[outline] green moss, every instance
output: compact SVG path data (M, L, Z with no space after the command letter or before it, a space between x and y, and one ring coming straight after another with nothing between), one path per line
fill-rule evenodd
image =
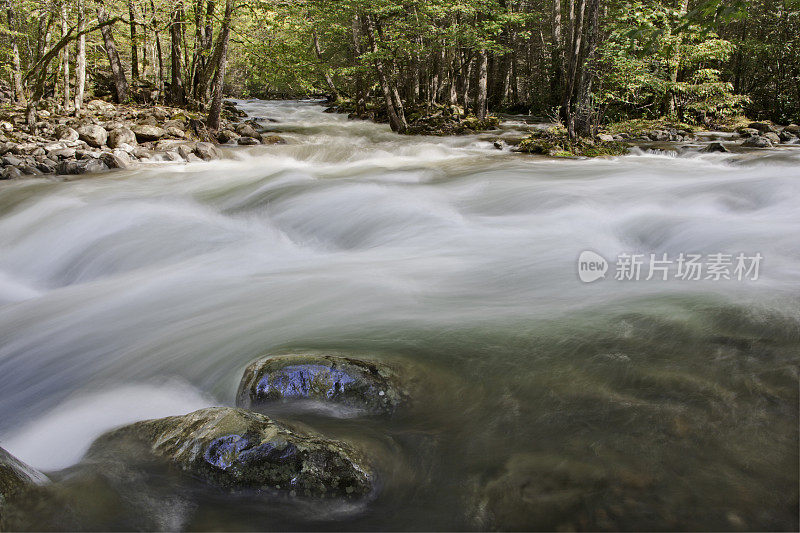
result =
M665 117L655 119L634 119L617 122L606 125L601 128L604 133L614 134L627 133L634 136L640 135L655 130L667 130L671 129L691 131L692 132L702 131L706 129L696 125L692 125Z
M625 143L613 141L598 141L587 139L570 140L563 128L554 127L549 130L533 132L528 138L522 140L515 151L532 154L547 155L554 157L572 157L576 156L591 157L612 156L625 155L629 149Z

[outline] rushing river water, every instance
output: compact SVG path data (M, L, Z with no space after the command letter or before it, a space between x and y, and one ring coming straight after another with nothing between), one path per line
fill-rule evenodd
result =
M798 529L798 363L800 359L800 149L754 154L647 154L604 160L554 160L497 150L482 136L439 138L396 136L387 127L326 113L312 102L244 102L242 107L286 138L289 144L231 150L234 159L184 165L160 165L64 182L33 180L0 183L0 446L63 481L60 495L74 507L68 528L175 529ZM309 427L379 450L380 494L357 509L271 501L253 494L184 493L157 475L115 480L107 471L79 477L74 466L97 435L129 421L184 413L209 405L231 405L243 367L263 353L287 347L351 350L409 364L429 380L408 415L390 420L306 418ZM729 254L762 255L758 279L681 280L673 263L666 281L648 278L647 260L639 280L614 280L620 253L704 255ZM578 278L577 259L587 249L610 261L605 278L586 284ZM31 528L55 527L43 511Z

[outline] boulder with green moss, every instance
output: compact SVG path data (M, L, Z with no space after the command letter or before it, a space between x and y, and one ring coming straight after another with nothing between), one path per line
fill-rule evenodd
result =
M85 461L100 461L118 458L130 453L144 453L165 459L192 476L212 485L229 490L260 490L314 498L363 498L374 491L374 480L371 470L361 453L344 443L327 439L312 433L300 431L272 420L264 415L236 408L216 407L204 409L185 415L138 422L107 433L96 440L88 452Z
M0 531L3 530L4 515L3 509L7 501L15 497L27 489L47 482L48 480L46 476L17 459L5 450L0 447Z
M407 394L401 385L397 370L389 365L336 353L308 352L267 356L254 362L246 368L237 393L237 406L245 408L257 408L277 403L298 402L315 405L333 405L342 408L347 414L353 411L371 414L392 414L407 401Z

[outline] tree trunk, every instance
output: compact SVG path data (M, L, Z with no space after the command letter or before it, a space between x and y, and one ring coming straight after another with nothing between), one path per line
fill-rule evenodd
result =
M129 19L131 47L131 80L136 80L140 77L139 68L138 51L137 32L134 5L133 0L128 0Z
M11 38L12 50L12 57L13 71L12 75L13 79L15 101L20 105L27 106L27 100L23 83L20 55L18 45L15 38ZM14 30L14 11L8 3L7 16L9 29Z
M234 7L234 0L226 0L226 5L224 18L218 42L219 52L217 59L218 63L216 67L212 85L213 89L213 95L208 117L207 121L207 125L210 130L214 131L218 130L220 125L222 104L224 84L224 80L227 66L227 55L230 32Z
M363 74L360 69L355 71L356 103L356 114L363 115L366 111L366 92ZM354 16L352 22L352 36L356 67L360 61L360 57L363 52L360 39L360 25L359 16Z
M552 23L552 42L551 65L551 102L555 103L560 101L560 91L563 85L564 48L562 38L562 26L561 19L562 17L561 0L553 0Z
M116 46L113 36L107 13L104 6L101 3L98 7L98 20L101 25L101 32L111 68L115 86L115 96L117 103L122 103L126 101L128 97L128 83Z
M315 53L318 60L326 83L331 93L329 101L336 102L339 98L339 93L335 86L329 70L324 63L317 33L316 28L312 28L313 46L314 44Z
M477 81L477 91L475 107L475 114L479 120L485 120L488 112L487 105L488 70L488 54L485 49L480 51L478 60Z
M675 48L669 62L669 70L670 88L665 97L665 112L667 116L674 117L676 112L675 97L675 87L677 83L681 62L682 33L679 33L675 38L674 44ZM678 0L679 4L679 14L683 17L688 13L688 0Z
M405 133L408 128L401 102L399 108L397 107L396 88L391 86L391 81L388 76L382 59L379 58L379 48L375 36L375 24L369 14L365 16L366 22L367 34L371 49L375 55L374 64L379 80L387 108L387 112L392 130L398 133Z
M576 14L571 8L570 31L570 35L572 39L569 50L567 71L564 91L562 99L561 110L561 118L567 128L568 134L570 138L574 138L575 134L575 125L573 119L573 108L575 87L582 73L580 66L581 50L586 0L581 0Z
M592 87L595 76L595 57L598 44L600 30L599 26L600 0L590 0L587 13L588 23L585 40L585 50L580 83L577 93L577 100L573 121L576 136L594 136L596 123L595 117L596 113L595 107L592 101Z
M177 0L174 5L170 27L171 62L170 99L171 104L179 107L185 105L185 96L182 78L181 43L181 27L183 15L183 0Z
M82 107L84 98L86 74L86 42L85 35L80 35L77 40L76 49L76 74L75 97L74 103L76 114L79 113ZM79 33L85 30L85 17L84 0L77 0L78 16L78 23L77 30Z
M69 47L65 46L62 50L62 58L63 86L62 92L64 112L67 113L71 107L70 88L70 66ZM62 3L60 12L61 18L62 35L66 35L69 29L68 25L66 5Z

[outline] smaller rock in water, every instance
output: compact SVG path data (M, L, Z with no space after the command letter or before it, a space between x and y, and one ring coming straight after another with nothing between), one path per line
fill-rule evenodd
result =
M713 153L715 152L726 153L730 151L720 142L710 142L707 146L700 150L701 152L708 153Z
M768 139L764 137L760 136L754 136L746 139L741 145L745 147L760 148L768 148L772 147L772 142Z
M106 144L108 133L105 129L100 126L92 124L88 124L81 127L77 130L80 140L82 140L92 147L98 148L103 146Z
M268 356L256 361L246 368L237 393L237 406L245 408L255 408L267 406L271 404L298 401L305 403L339 406L345 408L340 414L350 414L354 411L375 414L392 414L407 401L407 394L402 390L396 371L387 365L335 354L306 352L302 353Z
M260 138L262 144L272 145L273 144L286 144L286 140L283 138L277 135L261 134L259 138Z
M13 179L17 179L22 177L23 175L22 171L16 167L9 166L3 169L0 173L0 179L6 180Z
M263 415L235 408L215 407L200 410L186 415L139 422L110 432L97 439L87 454L86 459L97 462L109 457L117 459L120 454L135 448L136 443L142 444L153 454L172 462L191 475L213 485L232 490L252 489L283 492L292 495L321 498L361 498L373 492L373 475L363 456L353 448L341 442L326 439L318 435L299 431L278 423Z
M101 154L99 159L110 169L125 169L128 165L128 161L124 159L121 154L126 154L125 152L119 151L121 153L113 152L105 152Z
M3 505L10 499L31 487L44 484L48 482L48 477L22 462L17 459L4 449L0 447L0 530L2 530L3 516Z
M219 151L212 143L208 142L198 142L194 149L194 153L202 159L207 161L209 160L218 159L221 155Z
M253 126L247 123L243 123L236 126L236 133L243 137L247 137L256 138L258 137L258 133L253 127Z
M218 133L217 138L218 141L223 144L233 141L237 140L240 136L234 132L230 130L223 130Z
M237 143L240 145L247 146L251 146L260 144L260 141L253 137L245 136L246 137L241 137L237 139Z
M778 144L782 141L781 140L778 134L774 132L768 132L763 134L763 137L767 139L774 144Z
M760 133L772 132L776 131L774 127L768 123L762 122L753 122L748 125L748 128L756 130Z

